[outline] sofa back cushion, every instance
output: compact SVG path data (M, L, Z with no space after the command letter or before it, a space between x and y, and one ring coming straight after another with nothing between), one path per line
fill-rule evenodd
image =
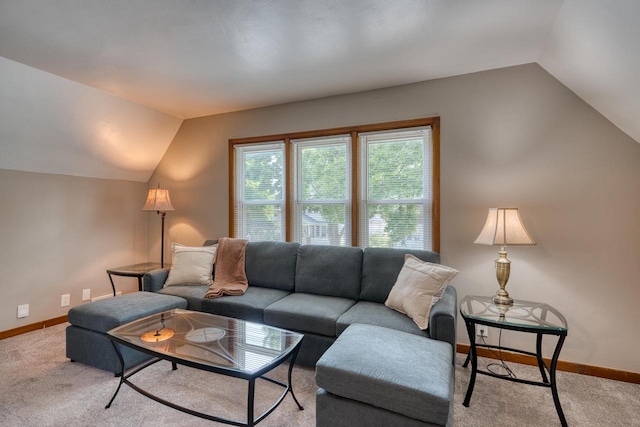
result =
M361 248L351 247L308 245L301 245L298 251L295 284L295 291L298 292L348 298L357 300L360 293L361 273L363 252Z
M296 263L299 244L290 242L251 241L247 244L245 256L245 270L248 280L250 286L256 286L282 290L293 292L294 288L296 268Z
M405 261L405 254L411 254L424 261L435 263L440 263L440 257L438 253L430 251L383 248L366 248L364 251L362 269L362 279L361 290L359 296L360 300L382 303L384 304L390 292L396 281Z

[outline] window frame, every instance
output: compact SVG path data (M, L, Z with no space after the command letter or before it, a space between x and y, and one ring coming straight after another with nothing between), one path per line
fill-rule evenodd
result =
M359 134L369 132L399 130L409 128L430 126L432 139L432 204L431 208L432 240L432 251L440 252L440 117L423 118L372 124L289 133L241 138L228 139L229 157L229 236L235 236L234 199L234 194L236 183L235 167L236 163L234 147L239 144L254 144L284 141L285 151L285 197L285 241L290 242L293 236L293 224L292 220L294 180L292 176L293 164L292 140L337 136L347 134L351 137L351 211L351 246L359 247L360 241L360 234L358 217L360 212L359 195L360 169L358 152L359 148Z

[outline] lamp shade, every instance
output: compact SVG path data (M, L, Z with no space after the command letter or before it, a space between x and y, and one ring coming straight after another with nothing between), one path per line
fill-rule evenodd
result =
M155 211L162 212L173 211L175 210L173 206L169 194L169 190L157 188L153 188L149 190L148 195L144 207L141 209L144 211Z
M484 227L474 243L488 245L535 245L536 243L531 237L525 228L520 216L517 208L489 208L487 218Z

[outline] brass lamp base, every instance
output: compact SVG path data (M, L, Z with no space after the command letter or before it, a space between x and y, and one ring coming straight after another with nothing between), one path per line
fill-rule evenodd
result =
M507 258L506 246L500 246L499 258L495 260L496 275L500 288L496 294L492 299L492 301L495 305L508 306L512 306L514 301L509 295L505 288L510 274L510 262Z
M500 292L497 293L497 294L492 297L492 300L493 304L497 305L506 306L512 306L514 301L513 298L509 297L508 294L505 296L499 294Z

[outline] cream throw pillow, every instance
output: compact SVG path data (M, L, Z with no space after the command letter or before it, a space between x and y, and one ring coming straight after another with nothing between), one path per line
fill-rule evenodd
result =
M206 285L210 286L213 282L212 274L217 245L198 247L189 247L176 244L172 244L172 249L173 253L172 264L167 280L164 286L181 285Z
M410 254L405 254L405 262L391 291L385 303L386 306L407 315L423 330L428 329L429 316L431 308L441 297L448 282L458 274L457 270L438 264L425 262Z

